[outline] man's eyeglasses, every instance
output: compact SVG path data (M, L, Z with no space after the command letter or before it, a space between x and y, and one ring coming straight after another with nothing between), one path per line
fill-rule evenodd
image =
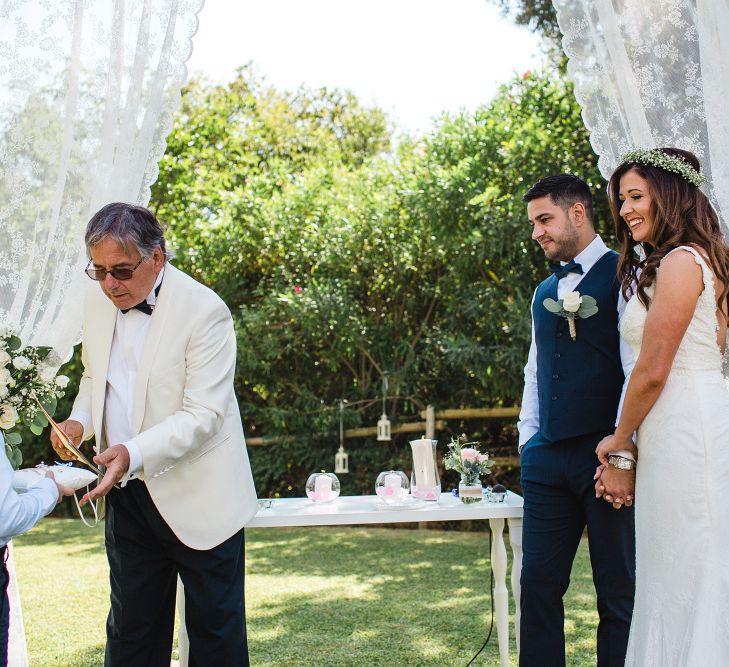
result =
M133 276L134 271L141 265L145 258L143 256L133 268L115 268L108 270L101 268L95 268L90 261L85 270L85 273L92 279L98 281L104 281L108 273L117 280L122 281L130 280Z

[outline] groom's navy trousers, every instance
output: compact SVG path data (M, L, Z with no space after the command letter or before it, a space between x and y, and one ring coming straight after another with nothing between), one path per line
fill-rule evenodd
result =
M524 550L521 577L521 620L520 663L521 667L562 667L565 663L564 613L563 598L568 588L573 561L583 532L586 527L600 619L597 636L597 663L599 667L623 667L633 607L635 570L634 515L633 508L615 509L605 501L595 497L593 476L599 463L594 451L600 439L610 433L596 433L550 443L538 432L525 444L521 454L521 479L524 503L523 542Z

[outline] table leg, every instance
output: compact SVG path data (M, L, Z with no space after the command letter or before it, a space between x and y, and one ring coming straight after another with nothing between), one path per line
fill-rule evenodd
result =
M520 579L522 563L522 533L523 519L519 518L508 519L510 543L512 548L512 559L511 582L515 608L515 631L517 651L517 656L519 652L520 642Z
M508 591L506 586L507 556L503 533L505 523L505 519L490 519L489 521L493 536L491 554L491 559L494 576L494 598L495 616L500 658L502 667L509 667L509 628L508 605Z

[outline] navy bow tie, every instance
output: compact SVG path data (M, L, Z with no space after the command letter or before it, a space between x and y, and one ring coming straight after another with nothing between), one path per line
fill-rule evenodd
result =
M559 262L549 264L550 271L556 276L557 280L561 279L569 273L583 274L584 272L581 264L577 263L574 260L562 266Z

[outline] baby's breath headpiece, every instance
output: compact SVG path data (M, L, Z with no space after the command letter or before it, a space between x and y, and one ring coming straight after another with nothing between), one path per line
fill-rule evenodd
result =
M677 155L670 155L658 149L636 149L625 154L621 160L621 164L630 163L638 163L657 167L676 174L682 177L691 184L698 187L705 182L705 176L697 171L693 166L682 157Z

